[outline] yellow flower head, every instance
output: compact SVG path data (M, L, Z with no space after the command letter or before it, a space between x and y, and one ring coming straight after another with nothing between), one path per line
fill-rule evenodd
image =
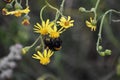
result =
M21 10L19 9L14 11L10 11L5 14L6 15L13 15L17 17L19 17L23 14L28 14L30 11L28 6L26 9Z
M47 35L48 33L48 29L49 31L50 27L54 25L54 22L52 22L50 23L48 18L46 22L44 21L42 21L42 25L41 25L38 23L37 22L35 26L34 24L34 31L37 33L39 33L43 35Z
M44 53L42 53L38 51L37 50L37 54L33 54L32 58L34 58L40 60L40 63L43 65L48 65L46 64L50 63L50 58L53 54L54 53L50 50L46 50L46 49L42 52Z
M96 31L96 23L90 16L90 21L86 21L86 23L87 27L91 28L91 31Z
M73 24L74 20L70 20L71 18L69 15L67 19L65 17L61 17L60 19L61 20L56 22L60 24L59 25L63 27L64 28L68 28L73 26Z
M59 34L63 32L62 31L61 29L58 30L55 24L53 27L49 29L49 37L53 38L57 38L61 35Z

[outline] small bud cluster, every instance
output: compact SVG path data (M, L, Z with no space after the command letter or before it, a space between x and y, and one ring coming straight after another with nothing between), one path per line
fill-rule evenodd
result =
M30 17L28 16L28 13L31 11L29 10L28 1L26 0L26 8L24 10L22 5L21 2L18 2L17 0L11 0L12 1L6 2L6 4L5 7L2 9L2 13L3 15L13 15L17 17L22 17L22 22L21 23L26 26L30 24L29 20L30 20ZM21 1L21 0L20 0ZM24 15L23 15L24 14Z

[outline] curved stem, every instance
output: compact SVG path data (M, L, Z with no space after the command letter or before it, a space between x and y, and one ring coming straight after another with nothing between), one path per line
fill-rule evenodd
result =
M103 38L101 36L103 25L104 20L107 14L111 12L119 13L120 15L120 12L119 12L115 10L111 9L107 11L106 11L103 16L101 20L100 26L99 30L98 37L96 45L96 50L99 52L98 48L100 44L100 40Z
M55 10L61 15L63 16L61 12L55 7L50 4L46 1L46 4L51 8Z
M46 4L45 6L43 6L40 12L40 17L41 21L44 21L42 17L43 11L47 6Z
M40 35L30 47L32 48L38 41L40 37Z

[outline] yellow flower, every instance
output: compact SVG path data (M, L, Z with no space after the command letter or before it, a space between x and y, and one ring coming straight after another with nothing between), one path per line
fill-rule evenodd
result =
M86 21L86 23L87 27L91 28L91 31L96 31L96 23L90 16L90 21Z
M37 50L37 54L33 54L32 58L34 58L40 60L40 63L43 65L48 65L46 64L50 63L50 58L53 54L54 53L50 50L46 50L46 48L43 53L42 53L38 51Z
M59 34L63 32L62 29L64 28L62 28L58 30L55 24L53 27L49 29L49 37L53 38L57 38L61 35Z
M46 22L44 21L42 21L42 25L41 25L38 23L37 22L35 26L34 24L34 31L37 33L39 33L43 35L47 35L48 33L48 29L49 31L50 27L54 25L54 22L49 22L49 20L48 18Z
M59 25L63 27L64 28L68 28L73 26L73 24L74 20L70 20L71 18L69 15L67 20L65 17L61 17L60 19L61 20L56 22L60 24Z
M13 15L17 17L20 17L24 12L24 14L28 14L30 11L28 6L26 9L21 10L19 9L14 11L10 11L5 14L6 15Z

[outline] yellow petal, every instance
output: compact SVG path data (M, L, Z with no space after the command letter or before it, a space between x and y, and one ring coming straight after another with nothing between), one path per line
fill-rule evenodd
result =
M55 26L54 25L53 30L56 32L57 31L57 27Z
M41 28L43 27L38 23L36 23L37 26Z
M47 19L46 24L46 28L49 24L49 19Z
M71 18L70 15L69 17L68 15L68 22Z
M39 59L41 58L37 55L35 54L34 54L33 54L32 58Z
M65 17L61 17L60 21L62 22L66 21L66 18Z
M38 54L40 58L43 58L43 56L41 52L37 51L37 55Z
M52 27L54 24L54 22L51 22L49 25L49 27Z
M43 52L44 58L47 57L47 50L44 50L44 54Z
M93 22L92 17L90 17L90 22Z

